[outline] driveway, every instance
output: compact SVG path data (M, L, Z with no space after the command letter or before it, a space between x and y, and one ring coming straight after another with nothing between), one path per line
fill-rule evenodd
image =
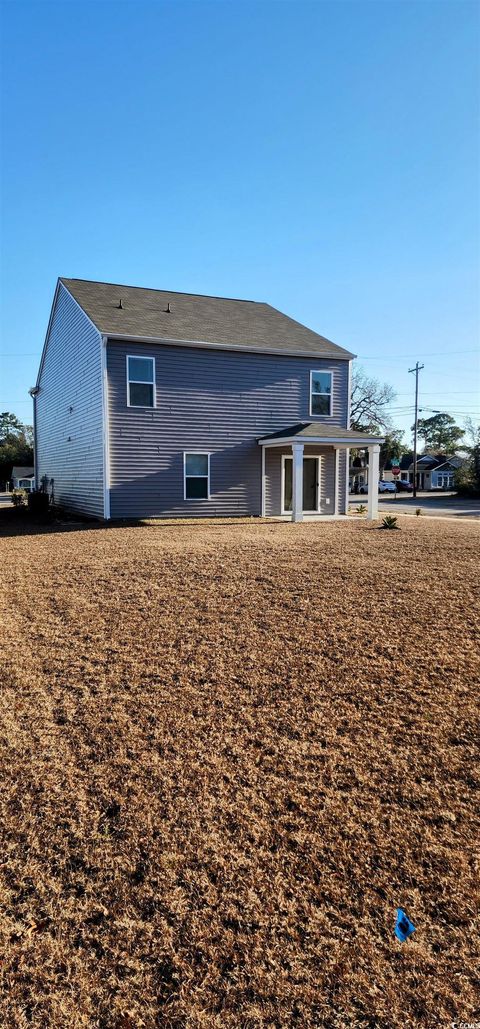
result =
M421 508L422 515L440 517L459 517L480 518L480 499L459 497L454 493L443 493L439 494L419 491L416 499L407 494L394 495L390 494L379 494L379 513L406 513L414 514L417 508ZM352 506L360 504L367 504L367 496L350 495L349 502Z

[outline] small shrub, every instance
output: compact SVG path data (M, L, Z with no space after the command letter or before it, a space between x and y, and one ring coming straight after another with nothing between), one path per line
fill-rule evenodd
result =
M25 507L27 504L27 492L23 489L16 488L12 491L11 498L12 504L17 508Z
M417 517L422 515L422 511L421 508L416 508L415 513Z
M387 529L398 529L397 520L397 516L387 515L382 519L382 528Z
M362 515L367 511L367 509L365 505L361 504L356 508L357 514Z

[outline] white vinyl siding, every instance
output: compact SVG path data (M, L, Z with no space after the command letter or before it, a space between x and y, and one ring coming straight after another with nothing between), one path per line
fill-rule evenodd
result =
M36 399L36 433L37 483L45 476L54 480L55 503L90 516L104 518L104 474L101 336L64 286L60 284L53 312L38 384L39 389Z

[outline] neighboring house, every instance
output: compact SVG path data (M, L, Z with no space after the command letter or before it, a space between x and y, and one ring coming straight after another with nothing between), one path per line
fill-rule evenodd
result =
M426 454L419 457L417 461L417 488L421 490L452 489L454 485L454 478L455 472L463 463L462 459L457 457L445 458L444 454L435 456ZM410 453L402 458L400 462L400 478L413 483L414 473L413 455ZM383 477L390 482L394 478L390 461L386 466Z
M455 472L462 466L463 462L462 458L451 457L438 464L436 468L432 469L431 474L431 489L450 489L454 488Z
M23 489L29 492L35 488L35 481L34 468L31 466L13 466L11 477L12 485L13 489Z
M350 353L266 304L61 278L57 285L34 396L37 485L45 476L54 482L56 503L97 518L265 515L286 515L301 521L304 512L335 515L348 512L348 448L368 447L374 483L378 480L379 438L349 430ZM369 498L369 516L377 516L377 490Z
M355 452L355 456L351 459L349 469L349 491L354 492L360 488L365 487L368 483L368 454L363 451Z

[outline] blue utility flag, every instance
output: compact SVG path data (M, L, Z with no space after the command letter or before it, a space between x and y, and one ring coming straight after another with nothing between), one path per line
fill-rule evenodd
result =
M401 942L405 942L408 937L415 931L415 927L402 909L397 909L397 918L395 928L395 933L397 937Z

